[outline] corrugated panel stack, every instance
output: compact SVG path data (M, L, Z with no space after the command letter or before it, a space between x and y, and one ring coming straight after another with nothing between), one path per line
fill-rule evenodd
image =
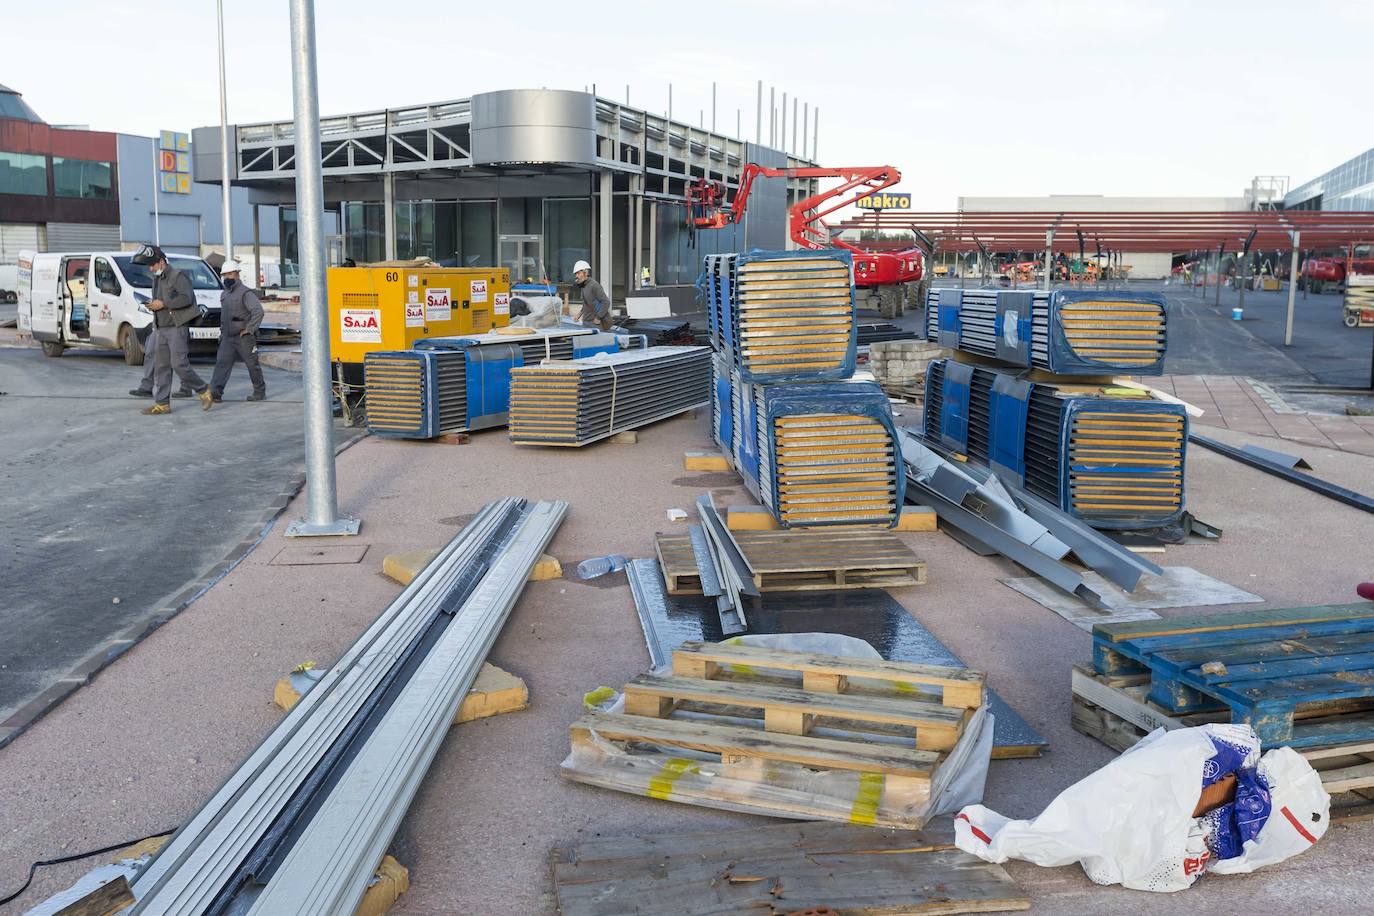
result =
M1114 373L1161 374L1166 347L1166 302L1158 294L1068 290L1049 292L933 289L928 305L928 328L941 344L1015 368L952 359L932 362L927 373L924 437L987 466L1003 477L1099 528L1131 530L1160 527L1177 521L1184 510L1184 467L1189 417L1181 405L1164 402L1144 391L1118 386L1109 377ZM1033 380L1026 370L1040 370Z
M618 348L617 338L587 329L530 329L520 336L508 331L460 337L431 338L417 341L412 350L368 352L364 360L364 383L367 426L374 435L387 438L427 439L448 433L496 427L506 424L510 397L510 372L513 367L537 364L545 360L563 360Z
M605 353L582 359L516 368L511 371L510 440L517 445L581 446L688 410L710 399L711 353L706 347L654 347L618 353Z
M900 511L905 481L888 398L875 383L847 381L855 371L855 315L851 254L840 250L769 252L706 256L704 281L713 349L712 426L715 439L738 470L752 494L786 526L850 524L895 525Z

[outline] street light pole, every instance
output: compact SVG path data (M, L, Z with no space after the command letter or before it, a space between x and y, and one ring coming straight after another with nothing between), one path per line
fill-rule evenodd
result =
M334 457L323 222L324 203L320 141L314 11L314 0L289 0L295 151L297 218L300 271L307 503L305 517L292 522L285 531L287 537L350 535L359 533L359 519L338 517Z
M230 201L230 186L229 149L225 68L224 24L223 15L223 0L217 0L219 87L219 95L221 126L220 137L222 200L222 224L224 255L226 260L233 259ZM261 269L255 264L254 271Z

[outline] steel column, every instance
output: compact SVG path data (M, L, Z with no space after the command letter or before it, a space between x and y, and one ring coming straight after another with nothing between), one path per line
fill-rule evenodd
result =
M314 7L313 0L289 0L296 171L296 190L300 270L307 509L306 516L291 523L284 532L287 537L352 535L359 531L358 518L340 518L337 511L325 264L324 203L320 141Z
M598 279L605 284L612 284L613 242L613 173L607 170L601 172L600 181L599 212L599 236L598 253L600 262L597 274Z
M1056 235L1053 228L1046 230L1046 240L1045 265L1042 288L1047 291L1052 288L1053 248L1054 235Z
M384 255L387 260L393 260L397 258L395 213L395 173L387 170L383 175L384 229Z
M251 288L258 289L265 285L265 273L262 268L260 233L260 205L254 203L252 207L254 268L256 274Z
M1300 231L1295 230L1291 233L1292 245L1288 291L1284 345L1292 346L1295 304L1296 285L1298 281L1298 267L1300 236Z

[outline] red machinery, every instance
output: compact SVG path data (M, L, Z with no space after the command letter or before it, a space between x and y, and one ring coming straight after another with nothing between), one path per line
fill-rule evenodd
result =
M799 247L814 250L832 246L852 251L856 286L865 288L894 285L921 280L923 270L923 256L919 247L898 251L870 252L839 239L833 239L823 217L900 181L900 172L892 166L842 168L801 167L797 168L776 168L747 163L742 170L739 187L732 204L727 205L725 188L718 182L699 179L688 186L688 224L691 229L718 229L742 219L754 179L758 177L809 178L842 178L839 186L801 200L789 208L789 235Z

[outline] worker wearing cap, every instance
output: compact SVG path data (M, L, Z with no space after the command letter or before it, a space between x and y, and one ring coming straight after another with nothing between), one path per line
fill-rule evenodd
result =
M591 266L586 260L578 260L574 266L574 278L582 299L581 321L583 325L599 327L603 331L611 330L610 298L600 283L591 278Z
M174 371L184 385L196 393L204 410L210 410L212 400L209 387L189 364L189 324L200 315L190 277L170 265L163 251L157 246L145 245L133 258L134 263L147 266L153 277L152 299L146 306L154 315L154 324L157 330L154 352L154 404L141 412L147 415L170 414L171 383Z
M264 317L264 311L255 293L240 280L241 264L232 258L222 265L221 272L224 282L224 288L221 294L221 331L215 367L210 387L212 399L219 402L237 359L241 360L247 367L253 391L245 400L252 402L266 400L266 386L256 350L256 333Z

